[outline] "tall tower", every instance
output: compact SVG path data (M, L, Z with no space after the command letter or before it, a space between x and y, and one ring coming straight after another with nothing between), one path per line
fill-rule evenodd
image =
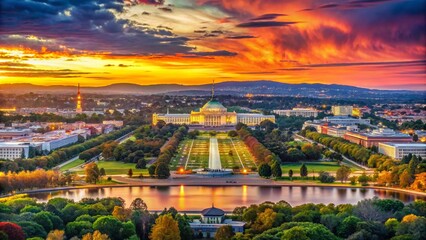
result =
M214 81L213 79L212 88L212 95L211 99L214 100Z
M81 100L80 88L80 84L78 82L78 89L77 96L77 100L76 113L82 113Z

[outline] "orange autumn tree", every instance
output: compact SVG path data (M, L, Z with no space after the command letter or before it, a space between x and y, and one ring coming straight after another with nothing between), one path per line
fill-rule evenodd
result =
M411 184L410 188L416 191L421 191L426 192L426 172L424 172L416 175L414 182Z

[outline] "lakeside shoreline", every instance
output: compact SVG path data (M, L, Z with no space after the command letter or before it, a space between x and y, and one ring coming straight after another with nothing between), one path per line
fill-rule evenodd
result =
M165 182L161 181L149 182L141 182L127 183L111 184L97 185L93 184L78 186L73 186L27 190L13 193L13 194L0 195L0 198L5 198L20 194L27 194L62 191L81 189L89 189L112 188L135 187L165 187L188 186L211 187L237 187L241 186L268 187L318 187L335 188L358 189L371 189L391 191L395 192L408 194L422 197L426 197L426 193L405 189L387 187L377 186L355 186L340 184L327 184L311 183L289 182L279 182L275 181L259 182L234 182L224 183L208 181L204 182L197 181L193 182L177 181L169 181Z

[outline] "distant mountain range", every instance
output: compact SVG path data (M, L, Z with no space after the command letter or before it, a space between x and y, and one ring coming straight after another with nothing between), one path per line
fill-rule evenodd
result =
M293 84L283 83L272 81L262 80L258 81L241 82L237 81L224 82L215 84L215 94L220 95L243 95L247 94L260 95L289 96L307 97L328 98L346 98L369 99L394 98L413 99L426 99L426 91L390 90L382 90L361 88L352 86L332 84L331 85L323 84ZM196 85L162 84L150 85L142 85L127 83L121 83L98 87L81 87L82 94L120 94L143 95L158 94L181 95L211 95L212 84ZM0 84L0 93L11 93L20 94L33 92L34 93L57 94L74 94L77 90L76 86L67 86L59 85L45 86L30 84Z

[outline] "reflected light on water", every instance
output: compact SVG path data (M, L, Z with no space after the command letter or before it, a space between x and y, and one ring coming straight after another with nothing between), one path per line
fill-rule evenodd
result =
M124 199L127 206L136 198L142 198L147 204L150 211L160 211L166 208L174 207L180 211L198 211L210 207L213 202L216 207L221 208L226 211L231 211L238 206L248 206L252 204L259 204L266 201L278 202L284 200L294 206L306 203L322 203L326 204L333 203L337 205L346 203L355 204L360 200L372 198L376 196L380 198L395 198L405 202L410 202L416 199L426 199L425 197L421 197L409 194L386 190L364 189L358 188L326 187L301 187L297 186L281 187L234 186L219 187L199 186L182 186L144 187L113 187L103 188L66 190L50 192L29 194L30 197L34 197L41 201L47 201L52 198L57 197L63 197L79 201L83 198L93 198L120 197Z
M242 188L242 204L245 205L247 204L247 185L243 185Z
M186 209L185 206L185 192L184 185L181 185L180 188L179 194L178 209Z

